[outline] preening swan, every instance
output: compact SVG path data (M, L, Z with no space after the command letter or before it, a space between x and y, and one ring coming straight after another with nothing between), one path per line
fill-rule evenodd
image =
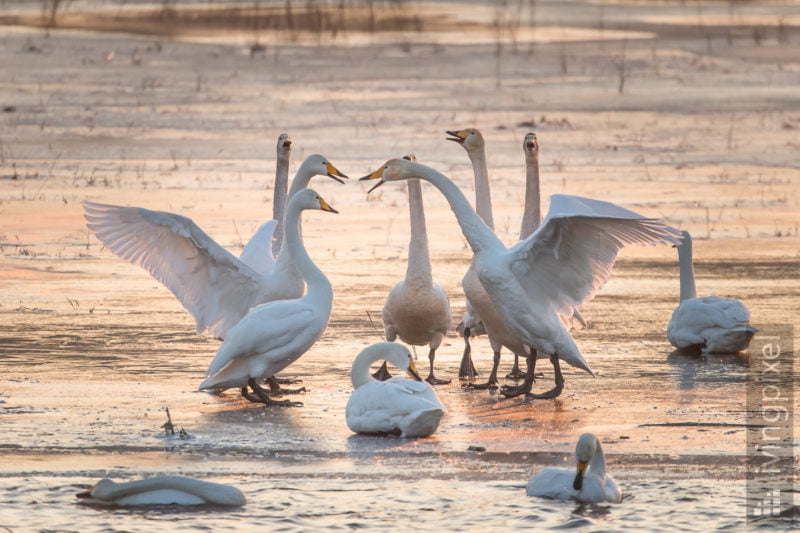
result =
M448 384L450 380L437 379L434 374L435 353L450 327L451 317L449 301L445 290L433 281L429 252L421 185L418 179L409 179L407 183L411 233L406 274L405 279L399 282L391 289L382 311L385 334L388 341L393 342L399 337L404 343L420 346L429 345L428 357L430 366L426 381L432 384ZM412 160L413 156L407 156Z
M527 495L563 500L574 500L584 503L598 503L602 502L619 503L622 496L619 488L611 475L606 473L605 461L601 445L595 436L590 433L584 433L580 437L576 446L577 465L575 470L555 467L545 468L532 477L528 482L526 488Z
M270 377L290 365L308 350L319 338L327 326L332 306L333 296L332 288L327 278L311 260L303 245L300 230L300 215L303 210L314 209L337 213L312 189L304 189L291 196L286 214L286 236L283 250L290 254L293 263L307 285L307 292L301 298L272 301L253 308L236 324L231 328L207 370L207 378L199 385L201 390L222 390L233 387L241 387L243 396L251 401L284 406L303 405L296 402L272 400L258 384L258 380ZM248 384L255 395L247 393Z
M438 427L440 420L447 410L441 403L431 385L422 381L416 371L412 355L405 346L391 342L382 342L366 347L356 358L352 366L351 379L354 389L346 405L346 421L349 428L356 433L373 434L393 434L405 437L426 437L435 432ZM378 381L369 374L370 365L382 359L411 374L417 381L399 377L394 377L385 381Z
M746 349L752 337L758 330L749 324L750 316L748 310L741 301L731 298L724 298L713 295L700 298L696 298L696 292L692 256L692 240L688 231L683 231L683 242L677 246L679 258L680 280L680 303L673 313L667 328L667 336L670 343L677 348L686 351L699 351L703 353L736 353Z
M76 495L89 503L111 504L121 506L172 505L210 505L241 506L246 503L245 495L238 489L234 487L181 476L164 475L127 482L119 483L109 479L102 479L92 488Z
M215 242L190 219L181 215L135 207L123 207L85 201L84 206L87 225L108 248L122 258L143 268L169 289L195 318L197 332L209 331L218 338L225 338L229 329L235 324L254 306L274 300L299 297L303 292L303 282L288 252L279 253L274 267L269 272L259 272ZM346 177L322 156L315 154L306 158L298 170L293 182L290 195L306 187L313 176L326 175L339 181L338 177Z
M394 158L363 179L379 179L383 182L417 177L428 181L440 190L449 203L474 254L473 262L478 278L507 327L523 344L550 356L556 373L556 387L542 396L553 397L559 395L564 385L558 359L591 373L590 369L567 328L574 318L575 307L592 298L610 277L614 260L619 250L628 244L651 244L678 243L677 231L656 220L647 218L611 203L568 195L553 195L547 216L537 231L510 249L506 247L476 213L459 189L446 177L433 169L421 164ZM520 387L503 390L506 396L530 394L536 358L529 354L525 383Z

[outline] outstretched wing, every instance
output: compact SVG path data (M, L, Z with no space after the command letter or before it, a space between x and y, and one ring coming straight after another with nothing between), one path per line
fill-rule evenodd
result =
M213 240L190 219L180 215L134 207L125 207L84 201L86 224L108 248L122 258L145 269L156 279L169 289L195 318L198 334L206 329L221 338L255 304L259 290L260 275Z
M269 273L273 270L276 260L272 250L274 234L279 221L272 219L262 224L246 245L240 255L240 260L242 261L258 273L262 275Z
M574 308L591 299L610 277L617 254L624 246L636 244L675 244L680 242L680 233L658 220L648 218L612 203L574 196L557 194L552 196L549 212L538 230L511 249L511 269L532 297L540 301L549 301L559 313L563 320L570 320L574 314Z

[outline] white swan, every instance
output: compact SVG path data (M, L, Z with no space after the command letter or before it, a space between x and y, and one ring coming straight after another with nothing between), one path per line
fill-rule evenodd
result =
M602 502L619 503L622 497L621 492L612 476L606 472L605 461L601 445L595 436L590 433L585 433L580 436L576 446L577 465L575 470L555 467L549 467L540 471L529 480L526 487L527 495L562 500L575 500L582 503L598 503Z
M459 189L446 177L433 169L421 164L394 158L363 179L379 179L383 182L417 177L428 181L438 188L448 201L473 252L473 264L480 281L509 330L525 345L549 355L556 373L556 387L541 397L556 397L564 386L558 359L591 373L590 369L567 328L573 319L575 307L592 298L610 277L614 260L619 250L628 244L649 244L678 243L678 232L657 220L647 218L611 203L568 195L553 195L547 216L537 231L510 249L506 247L476 213ZM536 357L528 354L526 378L522 386L506 389L502 392L507 396L530 394Z
M86 224L110 250L131 263L142 267L169 289L195 318L197 333L207 330L219 338L225 338L228 330L242 318L252 307L268 301L299 297L303 291L303 282L288 252L279 253L274 267L269 272L259 272L233 255L213 240L190 219L181 215L135 207L123 207L84 201ZM298 170L292 184L290 195L306 187L313 176L326 175L339 181L337 177L346 177L321 155L315 154L306 158Z
M289 163L292 145L292 139L285 133L278 136L277 147L276 168L273 195L273 218L262 224L245 246L240 255L240 259L257 272L263 274L273 269L283 238L283 223L287 197Z
M679 258L680 280L680 303L673 313L667 328L667 336L670 343L677 348L687 351L699 351L703 353L736 353L746 349L752 337L758 330L749 324L750 316L748 310L740 300L720 297L713 295L700 298L696 297L696 292L692 256L692 240L688 231L683 231L683 242L677 246Z
M294 265L307 285L307 292L301 298L271 301L253 308L235 325L231 328L208 368L205 379L200 386L200 390L222 390L233 387L241 387L243 396L251 401L273 405L290 406L303 404L288 401L278 402L270 399L265 390L258 385L257 381L271 376L290 365L308 350L319 338L327 326L332 306L333 294L332 288L327 278L311 260L303 245L300 230L300 215L303 210L315 209L336 213L313 189L304 189L291 196L286 213L285 242L281 253L288 252ZM247 385L254 391L255 397L247 392Z
M351 379L354 390L346 404L346 423L353 432L367 434L395 434L404 437L426 437L435 432L438 427L440 420L447 410L441 403L431 385L422 381L416 371L413 359L408 349L403 345L391 342L382 342L366 347L356 358L352 366ZM400 377L394 377L385 381L379 381L370 376L369 369L371 364L382 359L413 375L416 381Z
M445 290L433 281L429 252L421 185L418 179L409 179L407 183L411 234L405 279L397 283L391 290L384 305L382 313L386 339L392 343L399 337L404 343L420 346L429 345L428 356L430 367L426 382L433 384L447 384L451 381L435 378L434 367L435 354L450 327L451 315L449 301ZM415 160L414 156L406 156L411 160Z
M164 475L127 482L119 483L107 478L100 480L94 487L76 495L89 503L98 503L122 506L172 505L210 505L241 506L246 503L245 495L238 489L234 487L200 480L181 476Z

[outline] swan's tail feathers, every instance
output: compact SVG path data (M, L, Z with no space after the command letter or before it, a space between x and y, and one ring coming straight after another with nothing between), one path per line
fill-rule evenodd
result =
M403 437L407 437L411 438L418 437L426 437L434 433L438 428L439 422L445 413L445 409L435 408L415 412L408 415L405 426L401 435Z

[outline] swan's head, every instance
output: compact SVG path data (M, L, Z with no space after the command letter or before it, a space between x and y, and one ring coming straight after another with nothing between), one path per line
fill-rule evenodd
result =
M342 173L324 157L318 154L313 154L304 159L303 166L316 175L325 175L335 180L340 183L345 183L341 178L347 179L349 177Z
M291 137L287 134L283 133L284 134L279 135L277 142L277 153L280 155L286 155L290 154L292 146L292 141Z
M577 460L576 475L572 485L575 490L581 490L584 476L589 462L596 453L598 444L595 436L590 433L585 433L580 436L576 446L576 454Z
M364 352L368 351L372 353L403 371L408 372L416 381L423 381L416 369L415 363L412 355L406 346L393 342L380 342L367 347Z
M445 132L451 136L446 138L461 145L462 145L467 152L472 152L484 149L484 140L480 131L475 128L468 128L456 131L449 130Z
M76 494L76 497L81 499L90 498L103 499L108 496L111 489L118 484L108 478L104 478L96 484L85 491Z
M305 209L320 210L333 213L337 213L339 212L332 207L320 196L313 189L303 189L292 196L290 200L290 206L298 207L301 209Z
M538 155L539 149L539 145L537 136L535 132L530 132L525 135L523 145L523 149L526 155Z
M369 180L381 180L368 191L368 194L387 181L395 181L417 177L416 167L417 163L415 163L416 159L412 154L401 159L392 159L388 161L378 169L360 179L360 181Z
M681 243L672 246L679 249L679 251L682 250L691 251L692 247L692 241L690 233L686 230L680 232L681 234Z

